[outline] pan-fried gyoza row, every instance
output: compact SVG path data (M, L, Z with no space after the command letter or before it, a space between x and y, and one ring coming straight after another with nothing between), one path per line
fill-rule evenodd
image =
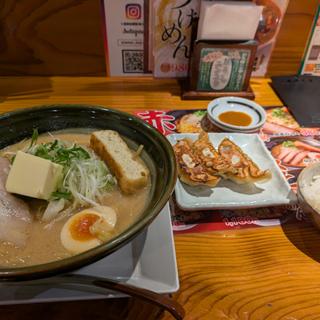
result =
M253 160L242 151L240 147L227 138L223 139L216 150L209 140L209 136L205 131L199 134L198 139L194 141L186 138L178 141L174 148L175 153L178 166L178 172L180 180L185 183L192 186L201 185L206 185L210 187L215 187L221 179L228 179L233 181L238 184L261 182L265 181L271 178L271 172L268 170L261 170Z

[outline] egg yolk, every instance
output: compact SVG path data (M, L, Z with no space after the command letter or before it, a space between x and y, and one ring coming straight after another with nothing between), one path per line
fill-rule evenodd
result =
M81 241L87 241L96 238L95 236L90 233L90 228L99 218L99 216L95 214L88 214L90 213L82 215L80 217L71 223L70 228L70 232L73 239Z

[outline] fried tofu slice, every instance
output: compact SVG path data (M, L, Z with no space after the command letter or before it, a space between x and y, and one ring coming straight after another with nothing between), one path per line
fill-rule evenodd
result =
M144 187L148 184L150 174L148 168L141 158L137 157L122 138L117 131L110 130L104 130L100 131L92 132L90 139L90 146L95 152L99 156L104 160L112 172L117 178L121 191L127 194L131 194Z
M197 155L192 148L193 142L188 139L183 139L178 141L174 147L177 162L178 170L178 174L181 181L191 186L204 185L211 187L215 187L221 179L218 176L210 174L207 169L202 160Z
M259 182L265 182L271 178L271 172L268 170L261 170L237 145L227 138L226 138L219 144L218 150L220 154L228 163L232 170L228 170L220 173L225 179L229 179L239 184Z

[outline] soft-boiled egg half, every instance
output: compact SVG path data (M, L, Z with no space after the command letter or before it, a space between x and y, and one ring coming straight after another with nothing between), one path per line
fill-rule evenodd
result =
M62 245L70 252L74 254L80 253L86 251L99 245L111 238L117 221L117 214L111 207L103 206L97 206L92 208L86 209L74 215L66 222L61 231L60 237Z

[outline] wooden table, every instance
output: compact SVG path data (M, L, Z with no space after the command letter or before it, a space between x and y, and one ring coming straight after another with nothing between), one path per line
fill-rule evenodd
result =
M180 280L180 291L173 296L185 307L187 319L252 320L292 320L301 319L305 320L320 319L320 232L306 222L275 227L234 231L223 231L198 234L176 235L175 240ZM179 97L180 89L175 81L155 81L151 79L129 79L81 78L11 78L0 78L0 108L1 112L42 104L63 103L79 103L98 104L130 111L138 109L151 109L206 108L207 101L181 101ZM162 315L155 309L133 299L111 300L49 304L13 307L9 306L0 308L0 319L37 319L40 315L46 319L155 319L170 319L169 314ZM256 102L265 105L282 105L264 80L253 80L252 85L256 95Z

